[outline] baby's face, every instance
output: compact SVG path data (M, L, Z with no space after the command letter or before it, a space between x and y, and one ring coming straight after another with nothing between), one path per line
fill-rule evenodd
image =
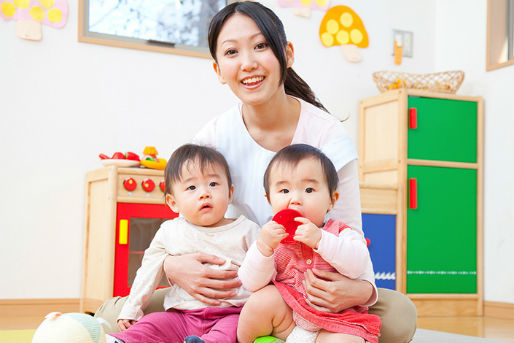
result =
M282 210L287 208L296 210L320 228L323 224L325 215L332 207L335 200L329 191L325 176L320 163L317 159L312 158L308 158L301 161L294 167L285 163L277 163L272 169L270 173L269 184L269 199L274 214Z
M213 227L225 224L224 216L228 206L232 198L233 188L228 182L224 169L218 165L209 165L202 170L198 162L191 162L184 164L181 175L181 180L174 183L171 188L173 195L167 194L166 199L167 203L173 211L178 212L190 222L195 225L207 227Z

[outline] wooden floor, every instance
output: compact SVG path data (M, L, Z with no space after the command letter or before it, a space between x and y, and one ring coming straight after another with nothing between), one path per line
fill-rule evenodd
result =
M418 319L418 327L431 330L441 331L465 335L490 338L510 342L514 342L514 321L487 317L422 317ZM43 319L39 316L0 316L0 330L15 329L35 329Z

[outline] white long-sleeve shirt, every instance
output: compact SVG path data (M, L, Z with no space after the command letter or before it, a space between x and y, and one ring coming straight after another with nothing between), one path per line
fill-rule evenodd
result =
M228 111L210 121L193 139L193 143L211 146L224 155L229 165L235 189L233 200L227 213L227 217L233 217L242 214L261 225L271 220L273 215L271 207L264 197L263 178L266 167L276 152L261 147L251 136L247 130L242 115L240 103ZM329 214L329 218L342 221L357 231L364 237L362 230L362 225L356 148L343 125L337 118L298 98L301 105L300 117L291 144L305 143L320 149L329 157L338 171L339 181L337 190L341 196ZM366 270L359 278L369 281L373 286L373 294L364 306L372 306L377 300L377 292L371 259L368 259Z

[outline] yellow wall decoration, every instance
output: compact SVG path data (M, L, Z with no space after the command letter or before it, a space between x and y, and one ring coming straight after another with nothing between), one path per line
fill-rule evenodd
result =
M319 35L321 42L325 47L342 46L343 54L348 61L353 62L358 62L363 59L357 48L366 48L369 44L368 34L360 17L349 7L341 5L330 8L326 13L320 25L319 31Z
M41 24L48 25L57 28L61 28L66 24L68 13L67 0L0 0L0 17L6 20L13 20L17 21L16 33L21 38L33 40L41 40Z

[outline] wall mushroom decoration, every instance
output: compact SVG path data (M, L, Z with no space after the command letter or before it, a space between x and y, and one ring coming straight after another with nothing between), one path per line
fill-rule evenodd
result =
M281 7L289 7L293 8L293 13L298 16L302 17L309 18L311 14L311 10L316 10L325 11L329 8L330 2L329 0L279 0L278 2Z
M362 61L362 56L358 48L365 48L369 46L368 34L361 19L350 7L340 5L330 8L326 13L320 25L319 32L320 39L324 47L341 46L345 59L352 63L356 63Z
M56 28L61 28L66 24L68 12L68 8L66 0L0 0L0 16L6 20L13 20L17 21L16 26L16 33L18 37L30 40L41 40L41 23Z

